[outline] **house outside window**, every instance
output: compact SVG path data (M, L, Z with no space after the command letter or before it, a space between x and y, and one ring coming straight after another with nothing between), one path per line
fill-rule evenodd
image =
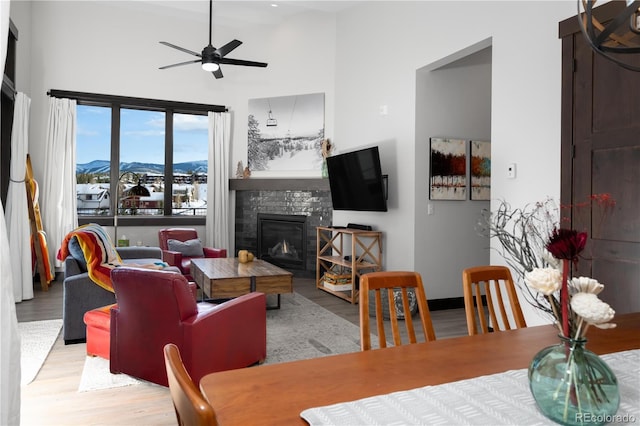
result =
M116 213L120 222L124 220L133 226L148 223L167 225L171 224L192 225L204 223L207 209L208 153L208 111L225 111L224 107L218 106L78 93L73 92L73 96L63 96L70 92L52 91L53 96L77 99L76 169L77 189L77 210L80 223L96 222L108 226Z
M110 196L110 154L111 132L111 109L103 106L85 105L77 105L76 153L76 187L78 216L96 216L111 215Z
M187 215L202 216L206 215L207 203L208 153L208 117L190 114L173 114L173 154L172 215Z

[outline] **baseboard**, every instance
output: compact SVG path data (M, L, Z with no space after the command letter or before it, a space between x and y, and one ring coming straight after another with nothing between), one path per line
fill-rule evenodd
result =
M457 297L455 298L434 299L428 300L428 306L430 311L464 308L464 297Z
M292 273L294 278L315 278L316 274L315 270L309 270L289 269L285 269Z
M50 285L54 282L63 282L64 280L64 272L56 272L54 273L54 277L53 279L49 285ZM33 281L34 287L41 287L40 275L36 272L33 276Z

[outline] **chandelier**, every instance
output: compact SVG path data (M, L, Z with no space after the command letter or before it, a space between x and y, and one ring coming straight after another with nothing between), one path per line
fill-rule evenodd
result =
M633 65L623 59L622 54L640 53L640 0L626 0L624 9L605 26L594 17L593 9L597 0L577 0L578 6L578 17L580 29L589 44L594 51L609 60L629 70L640 72L640 66Z

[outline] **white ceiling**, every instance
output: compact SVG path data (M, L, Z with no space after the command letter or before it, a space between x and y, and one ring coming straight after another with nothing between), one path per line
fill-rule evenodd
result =
M359 1L336 1L324 0L316 1L294 0L280 1L282 0L262 1L236 0L220 0L213 2L214 25L223 25L227 27L242 27L250 25L277 25L284 20L301 13L313 12L335 13L350 7ZM153 7L156 13L178 14L184 17L205 22L209 21L209 2L205 0L135 0L136 6Z

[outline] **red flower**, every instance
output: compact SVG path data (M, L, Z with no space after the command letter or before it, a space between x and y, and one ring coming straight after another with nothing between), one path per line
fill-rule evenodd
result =
M554 228L554 229L546 245L547 250L557 259L564 259L573 261L577 261L580 253L584 250L587 240L588 234L585 232L578 232L572 229L560 228Z

